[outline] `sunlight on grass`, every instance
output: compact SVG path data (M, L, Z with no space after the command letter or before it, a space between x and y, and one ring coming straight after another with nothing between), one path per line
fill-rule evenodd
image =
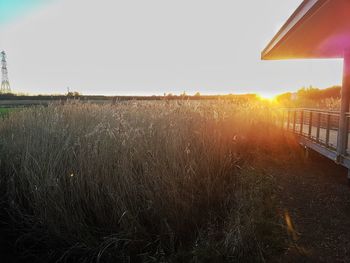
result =
M276 94L266 93L258 93L257 96L260 100L264 100L272 102L276 102L276 98L277 96Z
M273 110L261 102L219 100L215 101L161 101L123 102L112 105L100 105L77 103L30 108L14 112L0 121L0 154L2 169L1 189L6 198L8 210L19 225L14 225L17 243L26 242L34 245L23 252L30 254L46 254L45 259L72 258L79 256L79 262L99 260L106 263L111 258L126 262L196 262L209 262L246 261L263 262L280 244L281 231L275 211L274 183L266 167L277 159L279 165L290 157L289 144L280 129L275 129L276 116ZM53 246L56 252L51 254Z

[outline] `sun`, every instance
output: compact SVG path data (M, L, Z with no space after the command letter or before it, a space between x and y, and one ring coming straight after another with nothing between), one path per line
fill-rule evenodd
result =
M267 93L258 93L257 96L259 99L272 101L276 99L276 95L275 94Z

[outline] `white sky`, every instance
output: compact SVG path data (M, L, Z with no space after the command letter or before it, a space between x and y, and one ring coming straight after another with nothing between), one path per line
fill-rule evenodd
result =
M296 90L302 86L310 86L325 87L341 83L342 65L340 60L328 60L260 61L260 52L281 26L302 1L298 0L122 0L52 0L22 12L10 20L0 23L0 49L7 51L9 76L12 87L15 91L33 94L65 93L68 86L73 90L84 94L133 95L148 95L170 93L178 94L185 91L190 95L198 91L204 94L252 93L267 95Z

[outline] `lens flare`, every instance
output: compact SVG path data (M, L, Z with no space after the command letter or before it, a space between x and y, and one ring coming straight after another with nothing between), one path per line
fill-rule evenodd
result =
M276 95L275 94L267 93L258 93L257 96L259 99L264 100L268 100L272 101L276 99Z

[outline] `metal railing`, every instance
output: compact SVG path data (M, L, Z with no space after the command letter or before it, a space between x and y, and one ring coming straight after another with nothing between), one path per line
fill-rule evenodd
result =
M340 111L331 111L315 109L301 108L288 108L286 109L282 109L281 116L282 121L281 122L282 128L297 134L306 138L316 143L326 147L332 150L337 150L337 145L339 133L339 127ZM346 144L347 146L346 151L349 155L349 133L350 129L349 124L350 113L347 113L346 115L347 125L346 123L347 131L347 140Z

